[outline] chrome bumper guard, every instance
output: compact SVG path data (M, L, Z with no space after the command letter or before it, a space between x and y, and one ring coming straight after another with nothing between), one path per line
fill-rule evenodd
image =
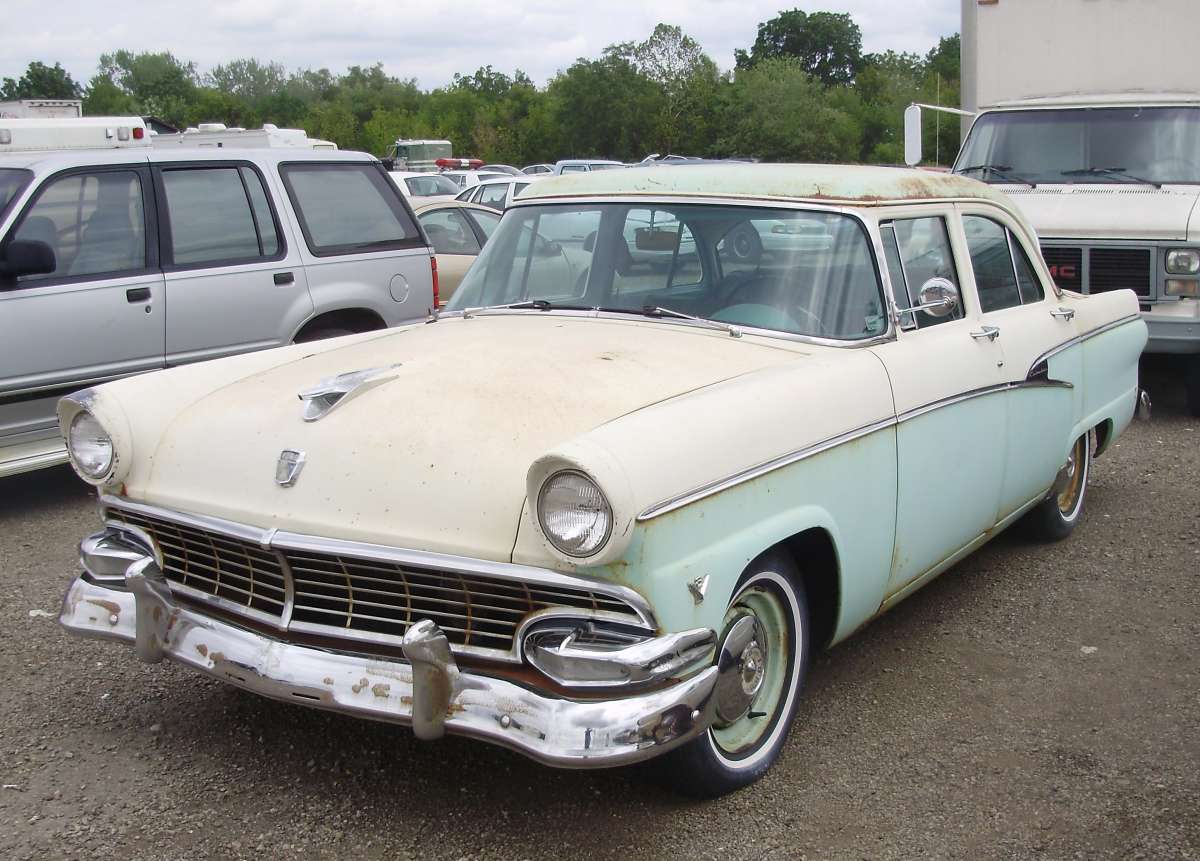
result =
M713 720L713 690L719 670L710 663L686 679L658 690L597 700L573 700L542 693L500 678L462 671L456 664L445 634L429 619L411 626L401 648L408 662L315 648L289 643L237 626L177 603L154 558L144 555L126 568L122 588L109 588L82 576L75 579L65 595L59 621L71 633L132 643L139 660L152 663L170 659L228 683L274 699L412 727L418 739L435 739L448 732L503 745L551 766L579 768L623 765L649 758L703 733ZM657 643L665 662L679 669L681 650L694 660L712 654L712 631L662 637L640 644L636 656L644 661Z

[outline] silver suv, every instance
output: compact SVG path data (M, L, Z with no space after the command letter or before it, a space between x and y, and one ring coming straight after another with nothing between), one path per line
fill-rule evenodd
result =
M375 158L362 153L261 150L148 150L142 149L29 153L0 156L0 477L66 461L54 406L61 396L96 383L149 370L291 343L381 328L423 318L436 303L433 254L410 209Z

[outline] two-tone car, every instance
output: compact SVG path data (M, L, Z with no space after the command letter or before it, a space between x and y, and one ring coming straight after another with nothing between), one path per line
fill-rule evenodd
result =
M662 756L681 791L712 796L752 783L779 757L795 715L812 651L840 642L1015 522L1044 539L1065 538L1081 520L1092 459L1111 447L1138 409L1137 360L1147 337L1132 291L1083 296L1056 288L1038 251L1036 236L1008 198L969 178L887 168L704 164L684 170L629 169L542 180L513 202L443 313L425 324L220 360L108 384L61 401L59 416L77 472L99 489L103 527L82 542L83 571L69 586L59 620L71 632L130 643L143 662L170 661L280 701L407 725L423 740L451 732L502 745L556 767L610 767ZM726 239L743 233L818 237L746 259Z

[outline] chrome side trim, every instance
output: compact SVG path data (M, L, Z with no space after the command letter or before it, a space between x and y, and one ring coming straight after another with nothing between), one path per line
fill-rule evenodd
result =
M880 430L894 426L897 422L896 417L889 417L788 453L773 459L745 469L727 477L715 480L653 505L642 511L635 519L640 522L651 519L732 487Z
M730 488L868 435L894 426L942 408L976 398L1017 389L1032 388L1074 388L1073 384L1067 381L1036 379L1002 383L957 394L910 409L893 418L884 419L827 439L720 479L715 480L646 508L636 518L637 523L649 520Z
M1141 313L1135 313L1108 323L1073 337L1054 347L1035 358L1031 364L1030 371L1042 362L1086 340L1131 322L1141 319Z

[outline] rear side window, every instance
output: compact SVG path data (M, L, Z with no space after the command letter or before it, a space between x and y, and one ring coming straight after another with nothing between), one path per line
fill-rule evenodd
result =
M480 250L480 245L473 231L463 215L455 209L447 208L425 212L419 218L437 254L458 255L477 255Z
M297 214L307 244L313 255L324 256L423 246L419 230L402 203L399 193L378 165L370 163L345 164L313 163L294 163L281 166L281 175Z
M21 276L20 283L42 279L106 275L140 270L146 267L146 231L141 180L136 172L119 170L91 173L76 173L50 180L40 191L35 201L11 235L14 239L46 242L56 254L56 269L52 274Z
M258 174L247 167L223 166L163 169L162 179L167 208L172 263L182 266L253 260L272 257L278 253L280 246L273 216Z
M479 199L480 204L500 210L504 209L509 185L505 184L483 185Z

